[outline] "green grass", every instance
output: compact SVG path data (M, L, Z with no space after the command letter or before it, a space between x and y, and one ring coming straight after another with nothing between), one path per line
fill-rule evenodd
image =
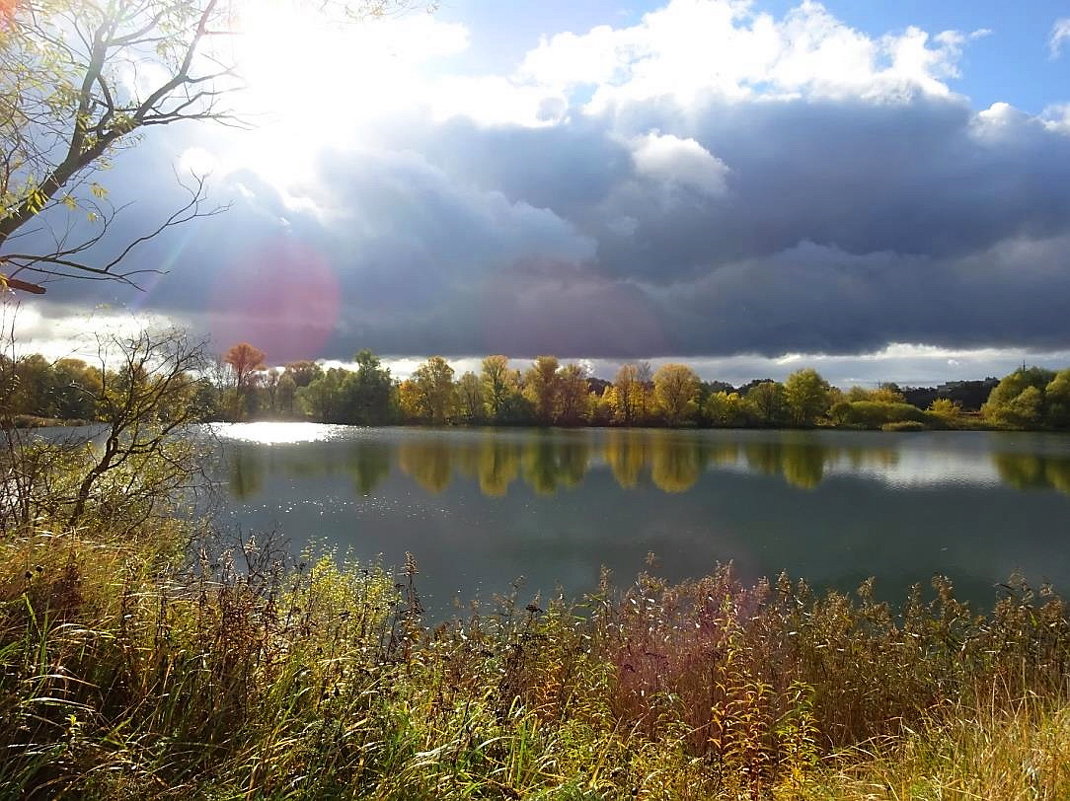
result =
M429 626L419 615L417 566L412 562L397 575L329 553L289 566L255 544L189 560L181 546L190 532L179 522L117 537L99 526L62 533L41 524L2 535L0 551L0 798L123 799L619 799L1061 799L1070 797L1070 626L1063 601L1013 581L990 613L981 615L959 602L945 579L894 609L875 600L869 583L853 595L818 595L786 578L744 587L726 567L699 581L670 585L646 574L622 591L605 584L588 600L527 606L514 597L460 620Z

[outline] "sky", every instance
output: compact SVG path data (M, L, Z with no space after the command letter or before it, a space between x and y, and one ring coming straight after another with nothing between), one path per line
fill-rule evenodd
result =
M45 301L23 301L21 347L60 354L78 334L113 325L129 312L175 321L211 338L218 350L249 340L277 363L302 358L345 360L365 346L387 357L400 376L427 355L443 354L465 368L491 352L525 360L544 353L583 361L606 378L622 360L687 361L705 377L739 382L814 365L836 384L891 380L917 384L1002 374L1025 362L1061 367L1070 362L1070 7L1058 2L785 1L672 0L668 3L444 0L432 15L419 11L360 25L340 25L274 0L260 0L243 22L247 35L235 46L249 88L233 101L253 127L243 131L198 123L155 129L119 156L103 179L117 204L130 202L111 231L115 243L150 229L183 198L174 175L207 174L212 201L230 206L226 213L169 232L138 251L135 264L166 271L140 279L142 289L74 281L51 283Z

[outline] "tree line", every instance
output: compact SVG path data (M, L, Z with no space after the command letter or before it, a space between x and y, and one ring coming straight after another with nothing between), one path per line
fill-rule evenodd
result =
M892 383L871 389L855 386L845 390L832 386L813 368L798 369L781 382L761 378L739 387L717 381L703 381L689 365L671 362L654 369L646 362L624 363L610 381L588 375L584 366L543 354L519 370L506 355L484 357L479 372L457 373L443 356L429 357L405 380L396 379L378 356L366 348L354 356L353 368L329 367L307 360L269 367L265 353L247 342L233 346L198 376L193 404L202 420L240 421L261 419L300 420L355 425L422 424L439 425L743 427L830 427L902 430L977 426L1058 429L1070 428L1070 372L1024 366L999 381L964 382L935 389L903 389ZM17 359L3 357L0 373L10 385L5 392L9 414L72 420L99 420L101 392L108 370L71 357L50 362L38 353ZM976 398L979 386L990 392L981 407L954 398L957 390ZM920 397L930 401L923 409L915 400Z

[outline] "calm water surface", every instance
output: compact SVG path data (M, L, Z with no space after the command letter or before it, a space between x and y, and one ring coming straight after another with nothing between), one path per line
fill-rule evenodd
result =
M659 573L671 579L703 575L718 562L731 560L746 579L787 571L821 586L849 589L872 574L886 597L900 598L906 587L939 571L952 576L963 595L986 603L994 597L993 585L1018 570L1034 581L1049 580L1064 591L1070 588L1070 437L1035 433L941 432L920 433L615 430L368 429L306 424L258 423L214 426L225 452L223 523L249 530L279 530L298 548L311 537L396 566L412 551L420 567L419 585L431 608L446 609L454 599L488 598L522 576L524 595L557 588L574 595L596 586L602 565L613 571L619 584L630 581L653 552Z

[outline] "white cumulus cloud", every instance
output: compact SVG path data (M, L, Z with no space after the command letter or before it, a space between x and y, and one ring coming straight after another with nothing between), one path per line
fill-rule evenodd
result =
M695 189L712 196L722 195L726 190L726 177L729 170L723 161L714 156L693 138L680 138L674 135L654 132L638 139L634 142L633 158L637 172L642 175L670 183Z

